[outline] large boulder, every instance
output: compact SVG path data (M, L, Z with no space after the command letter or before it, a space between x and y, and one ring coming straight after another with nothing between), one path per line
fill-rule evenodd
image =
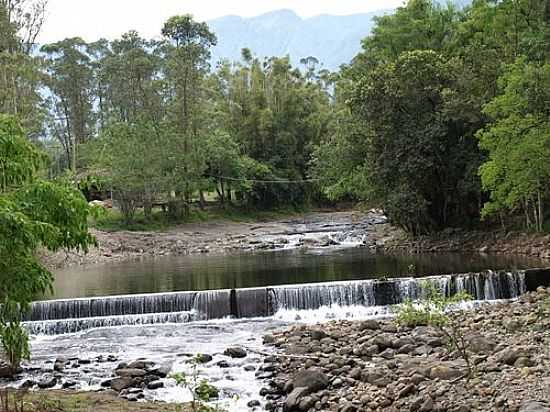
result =
M128 368L124 369L119 369L115 371L116 374L121 377L130 377L128 378L142 377L146 375L146 371L142 369Z
M322 390L328 387L329 383L329 379L327 375L320 370L315 368L303 370L297 373L292 381L294 388L306 388L308 392L306 393L318 392L316 391Z

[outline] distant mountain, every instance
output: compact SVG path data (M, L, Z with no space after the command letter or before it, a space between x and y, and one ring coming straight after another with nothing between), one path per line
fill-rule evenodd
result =
M228 16L209 21L208 24L218 37L218 44L213 50L213 61L217 63L222 57L236 62L241 59L241 49L247 47L257 56L261 58L265 57L289 55L293 64L298 66L300 59L310 56L314 56L327 68L333 70L338 68L341 64L348 63L361 49L361 40L369 35L374 25L373 17L391 12L391 10L345 16L320 15L315 17L304 19L291 10L280 10L249 18L244 18L236 16Z

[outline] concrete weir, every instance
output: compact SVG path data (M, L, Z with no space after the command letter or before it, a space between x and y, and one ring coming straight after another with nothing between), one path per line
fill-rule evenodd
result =
M397 304L407 299L421 299L425 293L425 282L430 282L448 296L461 291L467 292L477 300L493 300L514 298L541 285L550 285L550 268L515 271L488 271L477 273L442 275L419 278L402 278L379 280L373 279L353 281L304 284L254 288L112 296L34 302L24 324L31 334L52 334L73 333L92 328L161 323L182 323L198 320L265 317L271 316L281 309L313 310L332 305L347 306L381 306Z

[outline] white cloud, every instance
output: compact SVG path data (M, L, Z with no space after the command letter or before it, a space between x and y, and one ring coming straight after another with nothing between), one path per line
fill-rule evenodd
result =
M113 39L132 29L136 30L146 37L158 37L164 21L172 15L190 13L198 20L208 20L230 14L248 17L274 10L286 8L292 9L302 16L307 17L320 14L336 14L340 15L367 12L399 6L404 0L49 0L47 20L39 40L42 43L53 42L68 37L79 36L90 42L102 37Z

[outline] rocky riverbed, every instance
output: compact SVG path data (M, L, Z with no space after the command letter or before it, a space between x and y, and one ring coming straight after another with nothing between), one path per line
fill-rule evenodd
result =
M281 411L340 411L344 412L367 411L454 411L550 412L550 289L540 288L535 292L526 294L516 301L484 305L475 309L453 314L461 324L460 329L468 344L468 350L475 366L474 376L468 377L465 361L456 352L451 350L444 336L432 327L405 328L397 326L393 320L339 321L310 326L298 325L281 332L265 336L265 343L277 349L277 355L267 357L263 368L272 374L261 391L268 403L267 409Z
M345 212L310 213L277 220L261 222L241 222L219 221L179 225L169 230L160 232L134 232L126 231L110 232L91 230L98 242L98 248L93 248L87 253L67 252L63 251L53 254L44 254L41 259L52 269L72 266L114 262L150 257L207 254L212 255L222 255L261 250L278 250L292 248L322 248L326 247L360 245L375 249L380 248L388 241L401 232L388 224L385 216L379 210L365 213L355 211Z

